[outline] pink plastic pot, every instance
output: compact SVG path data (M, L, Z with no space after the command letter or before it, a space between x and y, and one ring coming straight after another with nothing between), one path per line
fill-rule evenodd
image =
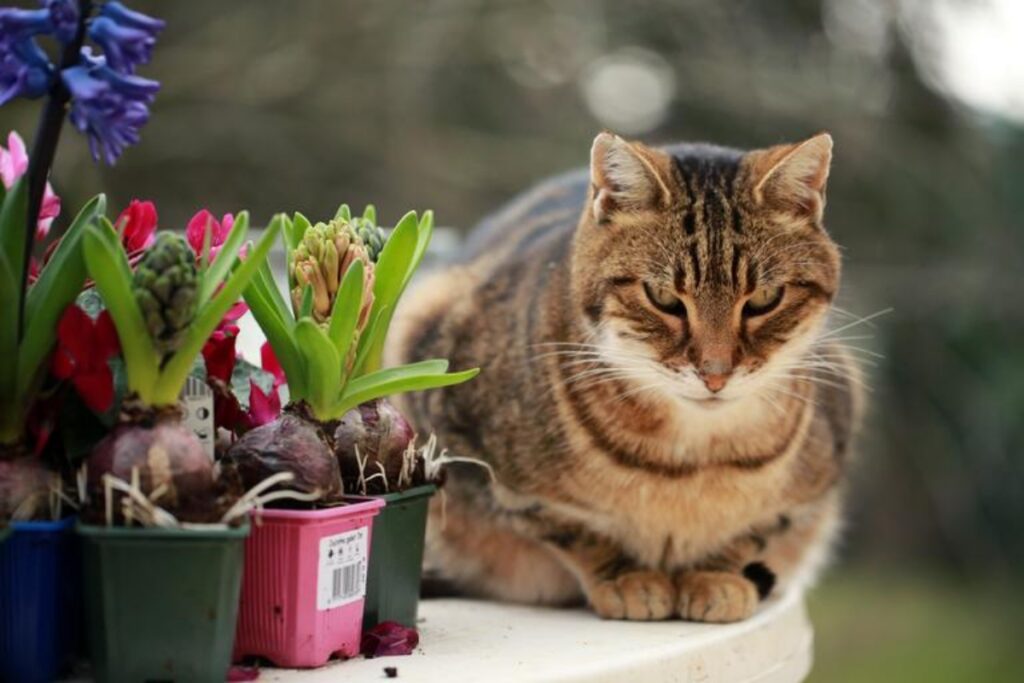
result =
M376 499L332 508L312 511L264 510L254 514L252 534L247 538L234 660L257 656L283 667L311 668L325 665L332 656L351 657L359 652L372 522L384 502Z

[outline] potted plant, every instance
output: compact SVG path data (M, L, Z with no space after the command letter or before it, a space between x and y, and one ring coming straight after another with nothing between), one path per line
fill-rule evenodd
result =
M220 480L213 462L193 432L183 424L179 396L204 345L256 272L276 239L276 228L272 225L242 259L239 255L248 229L248 216L241 212L215 259L210 257L210 239L197 255L180 235L161 232L133 269L112 225L104 219L87 229L83 243L86 266L113 321L120 341L128 390L115 426L93 449L85 463L85 499L79 531L83 539L87 629L94 674L98 680L215 679L224 676L230 662L247 525L238 511L239 490Z
M67 665L76 648L80 622L77 549L73 532L74 517L64 514L60 455L49 441L49 427L42 427L50 391L47 378L62 313L80 292L86 277L82 253L83 231L106 210L102 195L87 203L60 240L52 241L43 263L33 258L34 245L47 239L51 225L60 212L60 201L47 182L59 135L73 91L64 81L65 69L78 63L87 28L72 0L53 0L36 9L0 8L0 43L4 66L0 78L0 106L20 97L47 97L30 158L18 134L10 133L7 148L0 147L0 355L0 474L0 626L0 680L45 681L54 679ZM51 36L63 52L60 69L53 66L37 41Z
M289 272L290 306L277 288L266 264L243 294L253 314L266 336L286 379L290 402L279 419L244 434L229 450L221 463L247 486L283 470L296 475L290 485L314 498L319 510L267 510L257 515L255 529L247 545L247 561L235 657L262 656L281 666L315 667L324 664L332 655L351 656L359 651L367 559L371 537L369 519L384 502L367 499L341 504L345 487L336 446L354 442L343 416L360 405L392 394L454 384L471 379L477 370L449 373L447 361L436 360L383 370L379 361L392 311L428 244L433 216L407 213L387 239L376 225L373 207L355 218L344 204L330 222L313 225L301 215L277 217L284 237Z
M346 478L346 491L352 500L382 500L385 505L375 522L375 530L370 553L363 624L364 632L386 621L412 628L416 626L429 502L436 491L442 462L451 458L445 455L441 460L435 456L436 440L433 436L422 449L415 448L415 435L405 419L390 402L380 400L361 405L342 418L355 438L338 449Z

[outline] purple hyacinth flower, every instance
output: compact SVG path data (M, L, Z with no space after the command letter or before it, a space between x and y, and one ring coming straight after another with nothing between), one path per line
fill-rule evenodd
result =
M49 14L53 35L61 42L66 44L71 42L74 38L78 27L79 15L78 3L74 0L45 0L45 8Z
M109 17L99 16L90 23L88 36L102 48L110 67L123 73L133 73L136 65L149 62L156 40L154 35L146 31L121 25Z
M22 96L31 98L40 97L49 91L54 77L54 70L46 55L32 38L23 38L11 44L5 44L0 40L0 97L0 107L16 97Z
M0 8L0 49L4 49L25 38L44 33L49 33L53 30L50 13L47 9L28 10L13 8Z
M127 8L122 3L115 1L105 2L100 11L100 16L108 17L123 26L145 31L154 37L166 26L164 21Z
M159 87L159 83L138 76L122 74L109 67L104 57L94 57L87 48L82 50L82 61L79 65L62 71L62 78L71 95L72 101L70 119L73 125L87 136L92 156L97 160L101 159L112 166L127 146L138 143L141 129L149 119L148 105L152 102Z

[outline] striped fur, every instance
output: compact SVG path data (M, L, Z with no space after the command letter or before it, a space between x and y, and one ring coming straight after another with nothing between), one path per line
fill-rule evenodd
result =
M705 145L683 145L657 150L604 133L595 140L590 169L544 182L483 223L473 234L463 259L421 283L404 301L392 333L391 361L449 357L454 367L480 366L484 370L474 382L404 398L403 407L422 433L433 431L452 453L490 462L497 480L473 464L451 465L443 499L432 509L426 565L427 573L468 593L530 603L561 604L585 600L604 618L730 621L746 618L774 587L813 577L839 524L839 492L858 406L854 368L821 330L839 282L839 252L822 227L824 191L832 150L829 136L748 153Z

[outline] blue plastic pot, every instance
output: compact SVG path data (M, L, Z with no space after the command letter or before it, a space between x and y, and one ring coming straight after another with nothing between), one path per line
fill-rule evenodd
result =
M11 525L11 533L0 545L0 681L7 683L42 683L54 680L69 667L77 650L81 631L81 578L78 540L74 532L74 517L55 522L16 522Z

